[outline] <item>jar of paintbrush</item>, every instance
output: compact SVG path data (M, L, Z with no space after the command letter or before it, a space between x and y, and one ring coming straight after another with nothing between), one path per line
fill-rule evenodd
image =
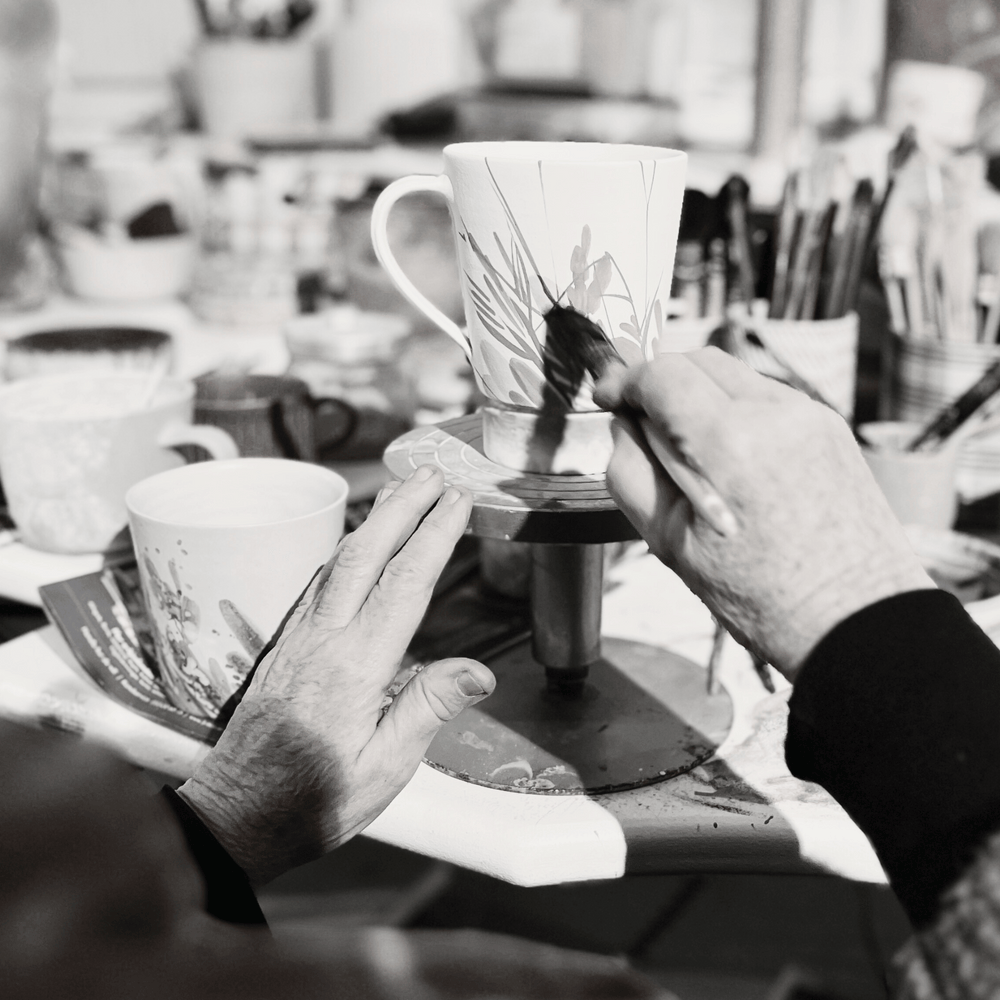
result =
M858 350L858 318L854 308L871 233L875 206L872 182L860 180L850 200L838 200L816 180L793 174L787 179L775 222L770 254L760 255L752 245L748 215L749 191L741 177L730 178L722 193L728 236L729 305L720 345L758 371L788 383L833 407L849 421L853 420Z

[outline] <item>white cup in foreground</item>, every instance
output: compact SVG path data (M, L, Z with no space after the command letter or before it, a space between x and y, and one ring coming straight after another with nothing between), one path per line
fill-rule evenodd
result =
M903 450L923 426L914 422L884 421L863 424L858 430L873 447L863 447L863 454L868 466L897 518L903 524L945 529L951 527L957 512L956 478L959 448L956 442L952 442L937 450L928 452L910 452Z
M146 477L183 464L184 460L174 447L187 444L200 445L216 459L234 458L238 452L231 438L218 428L193 426L194 384L185 380L161 379L147 373L86 373L23 379L0 388L0 471L9 509L24 542L34 548L67 554L101 552L119 543L128 521L124 498L129 487Z
M186 466L156 475L134 486L126 496L133 539L162 677L168 694L180 709L212 719L238 688L257 657L319 567L331 557L342 534L348 487L344 478L320 466L283 459L248 458Z

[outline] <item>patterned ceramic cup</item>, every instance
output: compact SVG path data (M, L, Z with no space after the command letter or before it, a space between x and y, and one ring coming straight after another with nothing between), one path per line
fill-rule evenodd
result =
M555 405L567 413L594 411L589 377L579 386L564 385L545 358L545 314L553 303L572 306L598 323L628 363L653 358L666 315L688 157L682 152L650 146L559 142L487 142L451 144L444 149L445 171L439 176L409 176L390 184L374 204L371 235L377 255L402 294L466 350L481 390L491 401L484 424L484 446L490 458L523 470L548 472L601 471L582 467L594 450L589 436L596 421L579 422L585 436L569 469L530 451L502 456L491 447L490 412L531 415ZM403 273L390 250L386 228L390 209L402 196L419 191L437 192L448 200L453 220L467 324L465 332L432 304ZM518 438L513 429L499 437ZM494 434L492 445L505 443ZM572 420L563 429L573 434Z
M245 458L186 466L153 476L134 486L125 498L162 680L177 707L203 717L214 718L239 685L317 569L331 556L343 531L348 486L342 477L320 466L286 459Z
M22 379L0 387L0 471L9 509L24 542L35 549L68 554L102 552L128 545L125 493L134 484L151 475L185 464L177 447L197 444L216 459L231 459L239 453L231 437L218 428L192 425L195 387L188 381L138 373L84 373Z

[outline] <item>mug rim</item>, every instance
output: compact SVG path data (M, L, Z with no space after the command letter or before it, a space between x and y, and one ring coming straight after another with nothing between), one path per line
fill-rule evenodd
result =
M929 465L935 462L945 464L953 459L957 459L957 449L951 446L959 442L947 443L942 447L932 451L906 451L897 446L912 437L925 426L924 422L913 420L891 419L868 421L857 426L859 432L871 441L873 447L863 445L861 449L863 454L883 457L888 456L891 460L914 465ZM891 440L894 436L898 440ZM897 438L903 438L902 442Z
M98 326L71 326L44 328L21 334L7 341L7 353L24 351L50 354L63 352L70 353L110 352L117 353L163 348L172 344L174 337L166 331L149 327L106 324Z
M673 148L639 144L594 142L516 140L495 140L452 143L444 146L443 153L446 160L467 162L481 160L487 157L514 162L534 162L542 160L547 163L576 164L608 164L658 160L682 160L687 158L687 152Z
M174 406L194 401L195 385L191 379L168 375L159 380L158 391L167 386L178 391L173 397L141 409L129 409L116 413L90 417L61 413L29 418L0 414L5 419L29 419L35 423L55 423L71 421L85 421L89 423L110 422L145 413L156 413ZM77 372L34 375L0 384L0 409L13 397L24 394L41 385L69 384L101 380L124 380L133 384L149 382L151 372L106 371L102 372Z
M187 464L152 475L132 485L125 494L125 504L128 514L152 524L188 529L233 531L240 530L253 531L278 525L291 525L323 515L347 502L350 486L346 479L338 473L321 465L293 459L266 457L241 457L233 459L214 460ZM169 519L148 514L139 508L137 497L154 488L166 478L210 476L236 463L245 468L252 464L261 467L265 465L291 467L308 475L318 476L337 486L335 498L330 502L307 513L292 517L250 524L223 525L204 523L191 519L187 520Z

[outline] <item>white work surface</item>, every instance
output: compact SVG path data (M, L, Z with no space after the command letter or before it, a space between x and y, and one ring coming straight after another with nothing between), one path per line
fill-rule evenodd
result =
M865 881L883 881L884 875L867 840L836 803L819 788L794 779L784 766L783 751L788 686L778 677L779 693L768 696L740 647L728 641L719 674L734 702L735 720L729 737L712 760L687 774L646 788L596 797L534 795L481 788L447 776L422 763L410 784L368 829L368 836L523 885L619 877L625 872L708 871L826 871ZM203 745L143 719L109 699L72 660L59 635L48 627L0 646L0 715L36 720L81 732L106 744L137 764L179 777L187 775L206 750ZM613 570L604 603L604 634L662 645L701 664L706 662L713 629L706 608L659 562L637 549ZM988 629L996 599L971 609Z

